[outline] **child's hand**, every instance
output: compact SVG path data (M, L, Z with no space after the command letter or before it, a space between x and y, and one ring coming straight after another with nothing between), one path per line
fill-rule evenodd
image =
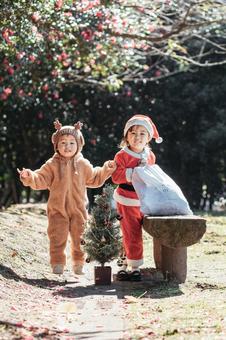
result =
M114 160L110 161L109 159L108 163L108 167L114 170L116 170L117 166L115 161Z
M31 176L30 171L29 169L22 168L24 169L20 170L17 168L17 170L19 174L21 179L27 178Z

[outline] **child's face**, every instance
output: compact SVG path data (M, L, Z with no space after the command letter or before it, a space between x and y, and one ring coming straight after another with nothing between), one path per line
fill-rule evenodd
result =
M142 152L144 148L151 139L149 134L146 128L142 126L136 125L135 125L128 131L127 136L127 141L131 150L137 153L138 153Z
M60 155L66 158L70 158L74 156L77 151L77 143L74 136L65 134L65 135L60 136L58 141L57 148L58 151Z

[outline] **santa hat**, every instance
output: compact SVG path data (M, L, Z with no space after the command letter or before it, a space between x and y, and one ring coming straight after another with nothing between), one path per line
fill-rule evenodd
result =
M52 139L51 139L54 146L54 150L57 151L57 147L58 141L60 136L65 135L70 135L74 136L77 143L77 146L78 148L76 153L82 152L81 151L85 143L84 140L83 136L80 130L81 130L83 124L79 121L73 126L62 126L62 125L57 118L54 123L55 129L57 130L56 132L52 134Z
M124 138L131 127L135 125L139 125L145 127L149 133L152 140L153 137L157 143L161 143L163 141L162 137L160 137L156 127L155 125L149 117L145 115L137 114L130 118L127 122L124 129Z

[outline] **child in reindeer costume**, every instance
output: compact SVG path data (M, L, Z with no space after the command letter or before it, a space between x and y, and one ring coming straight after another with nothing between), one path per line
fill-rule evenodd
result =
M34 171L27 169L18 170L20 179L25 186L29 186L35 190L49 189L49 197L47 206L48 222L48 235L50 242L50 263L54 274L62 274L66 263L66 259L65 250L69 233L71 238L71 252L73 267L74 274L83 274L84 254L81 248L81 240L84 229L84 225L87 219L87 212L86 208L88 201L86 187L94 188L102 186L108 177L109 178L116 168L114 161L108 161L104 163L103 167L93 167L89 161L83 157L81 152L84 145L84 139L81 130L82 125L79 121L73 126L63 126L57 119L54 124L57 131L52 135L52 142L54 146L55 153L41 168Z

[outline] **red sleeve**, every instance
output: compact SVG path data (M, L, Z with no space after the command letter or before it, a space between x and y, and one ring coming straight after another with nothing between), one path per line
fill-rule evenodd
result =
M132 182L127 179L130 178L132 174L132 169L139 165L140 161L140 159L132 156L122 150L116 154L114 159L117 165L117 168L112 175L112 179L113 183L117 184L126 183L130 183ZM155 163L155 156L153 152L150 152L147 162L151 165Z
M118 184L122 183L126 183L127 182L126 175L126 161L123 156L122 153L117 153L114 159L117 165L117 168L112 175L112 179L113 183Z

